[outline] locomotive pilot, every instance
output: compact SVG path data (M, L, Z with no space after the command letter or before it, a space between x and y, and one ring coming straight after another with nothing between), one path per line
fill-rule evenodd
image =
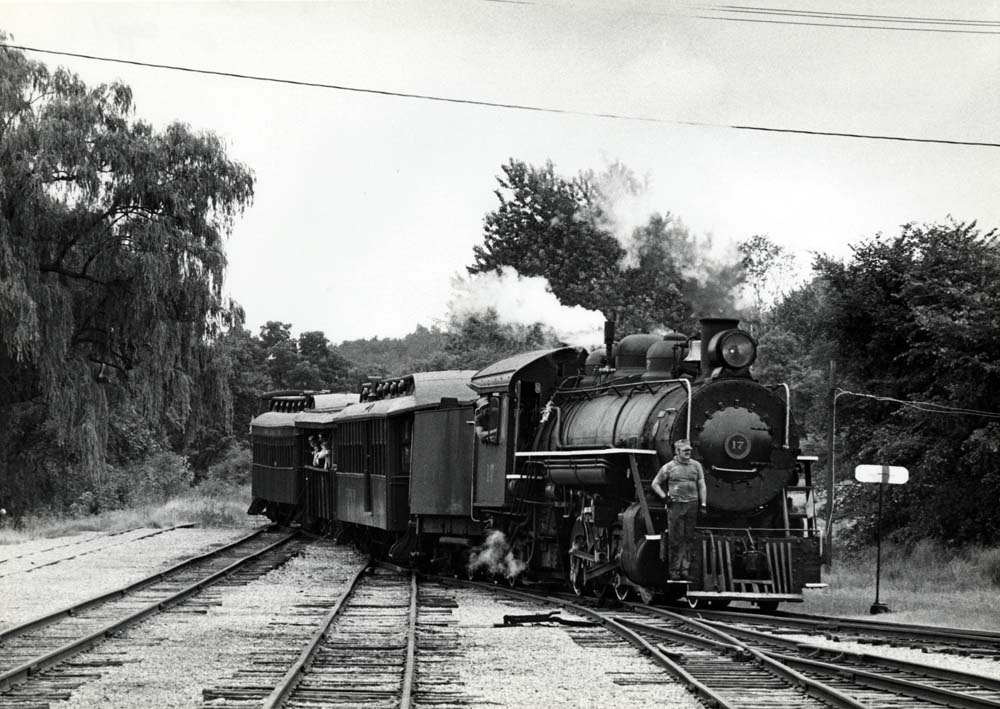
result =
M669 562L670 580L689 580L689 546L694 534L698 512L706 509L707 493L702 465L692 458L692 447L688 439L680 439L674 443L675 457L660 468L651 485L654 492L665 501L668 514L668 526L666 538L661 534L661 560Z

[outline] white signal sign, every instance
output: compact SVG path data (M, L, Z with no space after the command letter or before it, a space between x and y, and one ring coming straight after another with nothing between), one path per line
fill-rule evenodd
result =
M908 470L904 467L896 466L870 465L858 465L855 469L855 479L860 482L865 483L878 483L903 484L907 482L909 478Z

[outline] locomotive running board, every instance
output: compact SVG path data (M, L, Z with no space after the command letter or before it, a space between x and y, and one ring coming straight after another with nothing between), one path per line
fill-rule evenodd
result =
M687 598L696 599L724 599L740 601L768 601L791 602L803 602L804 598L801 594L760 593L727 591L715 592L709 591L691 591L686 594Z

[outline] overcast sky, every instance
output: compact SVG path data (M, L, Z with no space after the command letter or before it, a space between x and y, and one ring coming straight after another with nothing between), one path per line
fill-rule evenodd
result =
M711 234L718 250L761 232L803 257L816 250L844 258L850 244L911 221L976 220L984 227L1000 226L1000 148L770 133L680 124L688 122L998 143L1000 134L1000 1L953 2L817 0L811 3L774 0L764 6L897 17L884 19L743 13L669 2L497 1L195 3L0 2L0 27L20 45L138 61L386 91L659 119L654 122L505 109L235 79L32 53L33 58L70 67L91 84L120 80L132 86L138 116L161 127L175 119L222 136L231 155L256 171L256 198L228 241L228 291L245 309L252 332L268 319L292 322L294 331L321 330L334 342L362 337L397 337L445 318L454 276L472 262L472 247L481 242L483 215L498 204L492 192L500 166L511 157L539 165L550 158L564 176L620 159L651 183L642 207L679 216L698 236ZM993 25L916 22L912 18L985 21Z

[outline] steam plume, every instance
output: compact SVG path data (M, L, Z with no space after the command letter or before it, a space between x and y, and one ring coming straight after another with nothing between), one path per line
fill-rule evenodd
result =
M449 314L460 319L492 309L496 311L501 322L528 325L539 323L552 329L560 340L570 345L591 348L601 345L603 335L603 317L601 313L578 306L569 307L561 305L556 297L550 292L547 280L542 277L522 277L513 269L507 269L502 276L492 272L479 274L465 278L457 274L452 279L452 295L448 305Z
M470 574L483 570L492 575L513 579L523 573L527 566L525 562L515 558L504 533L498 530L494 530L488 536L483 544L473 549L466 569Z

